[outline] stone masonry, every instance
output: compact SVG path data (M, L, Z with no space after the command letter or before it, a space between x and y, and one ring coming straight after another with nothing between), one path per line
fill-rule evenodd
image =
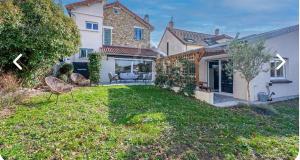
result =
M118 8L119 10L119 14L114 13L113 8L114 7L109 7L104 10L104 20L103 22L104 26L108 26L113 27L112 32L112 45L115 46L120 46L129 47L140 48L138 47L145 48L150 48L150 36L151 30L149 27L142 23L137 20L122 8ZM143 39L139 41L135 40L134 37L134 27L140 27L144 29L143 35Z

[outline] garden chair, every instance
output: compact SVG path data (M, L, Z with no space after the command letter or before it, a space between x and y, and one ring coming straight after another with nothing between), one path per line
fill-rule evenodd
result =
M82 75L78 73L72 73L70 77L70 78L72 82L73 83L79 86L86 86L90 85L90 80L87 79Z
M151 82L152 78L152 74L150 73L146 73L148 74L143 74L143 80L145 83L146 85L147 82Z
M45 80L45 81L47 85L50 89L51 93L48 99L49 101L52 95L53 94L57 95L56 101L56 105L58 101L58 96L63 93L69 93L70 91L72 98L72 100L74 100L73 96L72 91L73 86L68 84L61 80L55 77L51 76L50 77L46 77Z
M199 90L204 90L208 92L211 92L212 90L208 85L208 83L207 82L203 82L199 81L198 84Z
M119 79L118 75L117 74L114 76L113 77L112 73L108 73L109 78L110 80L110 84L111 84L113 80L114 82L115 80L116 84Z

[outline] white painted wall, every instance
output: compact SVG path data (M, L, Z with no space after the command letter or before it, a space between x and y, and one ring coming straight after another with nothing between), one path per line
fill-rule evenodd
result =
M115 58L113 57L109 57L103 56L102 59L101 65L101 69L100 74L102 84L103 83L108 83L109 81L108 73L112 73L114 76L115 72Z
M81 43L80 48L91 48L95 51L99 51L100 47L102 47L102 38L103 18L103 8L104 2L97 2L99 3L92 4L88 6L81 6L71 11L71 16L75 22L80 32L80 39ZM86 21L97 22L98 24L98 31L87 30L85 24ZM79 53L76 53L76 54L70 57L69 58L70 61L75 62L86 62L89 60L86 58L79 58Z
M187 47L180 41L168 30L166 30L164 36L162 38L160 45L158 47L159 50L167 54L167 42L169 42L169 55L173 55L179 53L185 52Z
M272 51L274 58L277 53L283 57L288 59L286 66L286 79L292 81L292 83L273 83L270 89L271 92L275 92L276 95L272 97L275 98L291 96L299 95L299 42L298 31L295 31L265 40L266 48ZM257 94L260 92L267 92L266 84L271 81L270 72L262 72L254 79L250 83L250 101L257 101ZM235 73L233 76L233 97L240 99L247 100L247 84L245 79L241 77L240 73ZM223 59L227 57L223 55L216 56L206 57L202 58L200 62L200 81L207 82L207 61L215 59ZM267 63L264 67L269 68L271 64Z
M273 52L274 56L274 58L277 53L279 54L283 57L288 59L287 63L286 64L286 72L287 76L286 79L292 81L292 83L279 83L277 84L273 83L273 84L270 88L271 92L275 92L276 96L272 96L275 98L287 96L291 96L298 95L299 93L299 40L298 31L293 31L295 32L292 32L275 37L269 39L265 41L265 46ZM271 80L269 71L266 73L262 73L254 79L251 83L252 87L253 87L251 91L252 97L251 95L251 100L257 100L257 93L260 92L265 92L267 91L265 85L265 83L270 81Z

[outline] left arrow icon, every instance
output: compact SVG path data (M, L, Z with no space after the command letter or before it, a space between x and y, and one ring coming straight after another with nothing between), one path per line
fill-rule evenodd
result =
M16 58L15 58L13 62L21 71L22 69L22 68L17 62L22 56L22 54L21 54Z

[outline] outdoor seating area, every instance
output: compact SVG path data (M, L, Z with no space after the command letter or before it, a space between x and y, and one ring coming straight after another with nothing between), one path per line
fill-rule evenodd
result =
M121 83L119 84L126 83L148 83L152 82L152 73L141 73L137 74L133 73L124 73L116 74L108 73L109 81L110 79L110 84L114 83L116 84Z

